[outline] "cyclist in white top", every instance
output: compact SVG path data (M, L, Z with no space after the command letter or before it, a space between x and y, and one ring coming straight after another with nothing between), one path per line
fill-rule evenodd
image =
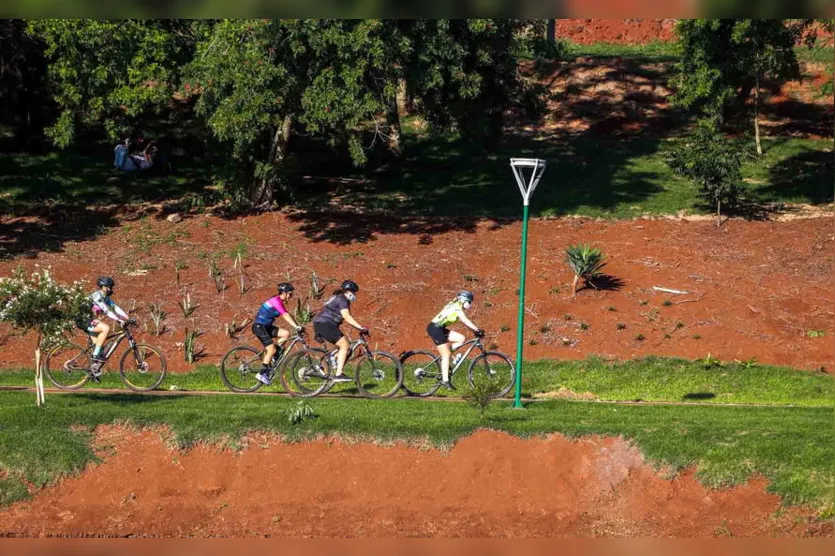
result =
M94 338L93 364L90 370L97 371L105 361L101 351L111 329L110 325L100 319L105 316L123 325L132 320L127 313L114 303L111 297L115 283L111 277L100 277L97 281L98 289L89 296L91 303L91 319L79 323L79 327Z

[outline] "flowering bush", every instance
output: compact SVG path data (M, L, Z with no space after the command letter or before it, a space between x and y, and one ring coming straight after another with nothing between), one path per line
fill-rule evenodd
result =
M22 334L34 330L38 335L38 348L45 349L61 341L65 333L72 329L78 319L83 317L85 312L89 311L89 301L81 283L77 281L70 285L61 284L55 281L48 269L36 271L27 277L22 266L13 271L12 276L0 278L0 321L9 323Z

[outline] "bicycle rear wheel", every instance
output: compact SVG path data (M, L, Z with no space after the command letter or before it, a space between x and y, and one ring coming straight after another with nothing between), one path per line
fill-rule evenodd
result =
M372 351L357 362L355 370L355 380L360 394L365 397L377 399L391 397L401 388L403 379L402 368L398 359L390 353L382 351Z
M287 393L294 397L315 397L330 388L331 384L327 377L327 353L324 349L310 348L294 354L289 357L283 365L279 373L282 386Z
M55 386L61 389L71 390L79 388L88 382L90 377L89 373L90 363L90 351L74 343L68 343L56 347L49 352L43 364L45 374Z
M126 350L120 361L119 370L123 383L132 390L141 392L153 390L159 386L165 378L167 365L164 357L160 350L153 346L145 344L137 344L131 349Z
M440 386L442 376L439 356L427 351L418 350L404 353L401 357L402 377L402 385L407 394L414 396L425 397L430 396L436 392Z
M256 391L264 384L255 378L260 369L262 364L261 355L256 349L248 346L239 346L230 350L224 355L219 368L220 379L231 391L244 393Z
M468 377L470 386L474 388L478 385L491 388L495 391L493 398L498 398L507 394L514 385L516 375L514 366L509 357L502 353L491 351L483 354L474 359L469 368Z

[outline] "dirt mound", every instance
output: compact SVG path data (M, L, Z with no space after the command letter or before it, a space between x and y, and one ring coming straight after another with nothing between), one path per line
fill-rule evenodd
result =
M831 535L833 531L809 520L809 513L796 508L777 515L779 497L765 492L766 481L759 478L729 490L706 490L689 471L669 481L655 473L636 449L622 439L589 437L574 442L558 435L528 440L483 430L461 440L446 454L433 449L345 442L338 439L285 444L272 437L249 436L249 448L237 453L206 445L184 452L171 450L156 431L129 432L116 427L100 427L97 436L99 449L106 449L105 462L42 492L35 499L0 512L0 534L30 536L94 534L124 536L148 534L168 536L312 536L321 537L376 536L673 536L678 537Z

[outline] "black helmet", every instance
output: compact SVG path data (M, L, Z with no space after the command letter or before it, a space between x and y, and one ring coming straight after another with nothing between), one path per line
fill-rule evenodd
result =
M356 293L359 291L359 286L353 281L349 280L345 280L341 285L341 289L344 291L350 291Z
M474 298L474 294L470 291L466 290L461 290L463 291L459 291L457 295L457 299L471 303L472 303Z
M97 281L97 286L100 287L106 287L113 288L115 284L114 280L110 277L99 277Z
M287 282L283 282L279 284L278 284L277 288L279 293L287 293L292 292L294 291L294 287L291 283Z

